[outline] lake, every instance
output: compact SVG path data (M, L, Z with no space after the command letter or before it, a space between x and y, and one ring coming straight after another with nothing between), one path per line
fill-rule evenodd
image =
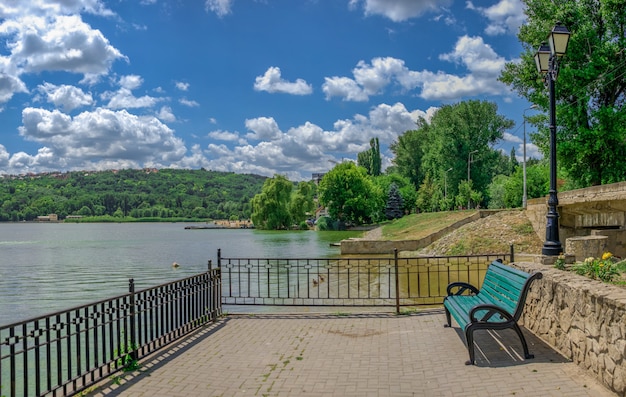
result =
M210 259L216 267L218 247L222 249L222 256L233 257L320 258L339 256L339 248L329 245L345 238L358 236L361 232L324 232L306 231L280 232L245 229L215 229L185 230L185 223L124 223L114 224L14 223L0 223L0 326L128 292L128 278L135 278L135 289L141 289L206 271ZM177 268L172 267L173 261L181 265Z

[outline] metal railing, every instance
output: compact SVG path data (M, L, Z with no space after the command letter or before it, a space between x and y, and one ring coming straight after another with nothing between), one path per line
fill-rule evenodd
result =
M13 324L0 327L0 397L28 396L61 396L72 395L122 369L184 335L217 318L221 313L221 288L220 269L210 269L210 263L208 272L135 292L134 279L129 279L129 293L119 296Z
M396 306L398 312L400 306L428 305L441 304L446 294L446 287L450 282L463 281L479 286L489 264L494 260L513 261L513 247L510 252L503 254L398 258L397 250L392 257L362 258L225 258L218 249L217 262L222 271L223 292L222 303L236 305L371 306Z

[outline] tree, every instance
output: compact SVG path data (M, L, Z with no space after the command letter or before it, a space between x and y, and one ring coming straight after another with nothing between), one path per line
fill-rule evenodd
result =
M497 113L497 105L491 102L472 100L450 105L445 105L436 111L429 122L424 119L418 120L418 130L405 132L391 147L395 155L394 161L396 170L402 175L411 179L415 186L421 188L426 178L430 178L428 182L442 192L445 192L444 178L448 187L448 196L455 196L460 181L467 178L468 163L471 157L471 177L475 190L484 193L493 176L503 172L499 169L508 167L508 157L493 149L493 145L503 137L503 132L512 126L513 122ZM426 196L421 196L423 205Z
M489 197L488 208L491 209L497 209L506 208L505 200L505 196L506 192L505 186L509 177L505 175L500 174L495 177L494 178L488 187L488 199Z
M293 185L286 177L279 175L275 175L274 177L265 181L261 192L253 197L251 201L253 212L251 217L255 227L262 229L275 230L289 228L292 223L289 207Z
M394 165L394 170L411 181L416 191L421 186L424 176L422 165L422 160L428 140L430 126L425 119L421 118L417 122L418 129L407 131L398 137L397 141L390 145L390 149L394 153L394 157L392 161Z
M357 165L365 168L368 174L374 176L380 175L381 171L381 158L380 154L379 141L377 137L370 140L370 149L358 153L357 158Z
M515 148L513 148L511 149L509 165L508 175L512 175L515 171L519 164L519 163L516 158Z
M439 207L435 192L437 188L435 184L431 182L430 177L427 175L422 184L417 192L416 206L420 211L427 212L432 212L437 211Z
M522 96L548 113L548 94L536 69L533 56L540 43L544 40L556 21L561 21L572 33L566 54L560 59L558 79L556 85L557 119L557 147L558 165L567 171L567 175L574 180L574 186L582 187L625 180L626 176L626 142L623 138L626 134L626 80L624 76L626 72L626 8L621 0L578 1L566 0L555 2L547 0L526 0L527 23L521 27L518 37L524 48L520 61L508 63L500 77L501 81L509 85ZM530 122L538 126L538 133L531 135L531 140L547 155L549 148L548 139L549 133L547 116L529 117Z
M390 187L388 194L387 204L385 210L385 215L387 219L393 219L400 218L404 215L402 199L397 185L394 182Z
M494 175L494 166L502 155L496 150L492 149L493 145L502 138L505 130L513 127L513 121L506 118L497 113L497 106L494 102L471 100L451 105L444 105L433 115L428 138L428 149L423 156L422 165L424 172L434 180L439 179L443 171L452 168L448 175L448 195L455 195L458 182L467 179L468 162L471 158L470 170L473 189L480 192L485 192ZM443 179L441 185L443 191Z
M292 219L293 223L299 223L307 219L307 215L315 209L314 198L314 189L315 185L314 182L300 182L297 187L296 191L292 195L289 206L289 212Z
M342 222L351 222L357 224L369 223L382 211L384 200L383 195L380 189L376 187L368 177L365 168L356 166L353 162L345 162L337 165L320 180L318 196L320 203L326 207L331 217Z

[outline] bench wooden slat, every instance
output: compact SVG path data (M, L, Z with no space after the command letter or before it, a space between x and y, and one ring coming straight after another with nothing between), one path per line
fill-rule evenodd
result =
M451 283L448 289L449 296L444 299L444 306L446 313L447 322L446 326L451 326L451 316L464 331L470 359L466 364L474 364L473 332L478 329L502 329L511 328L515 330L521 340L526 358L531 358L525 339L517 322L521 316L527 293L533 280L543 277L540 272L530 274L503 264L500 260L490 264L486 273L480 290L473 287L473 291L479 291L474 295L456 295L452 293L453 289L469 285L464 283Z

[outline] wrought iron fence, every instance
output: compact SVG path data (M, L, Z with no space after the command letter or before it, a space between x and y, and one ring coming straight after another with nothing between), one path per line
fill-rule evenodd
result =
M220 268L204 273L139 291L135 291L133 279L129 280L129 293L119 296L13 324L0 327L0 397L28 396L62 396L71 395L120 370L206 323L215 319L221 314L221 291Z
M234 258L222 257L220 248L217 256L218 266L222 271L223 293L222 303L236 305L371 306L396 306L398 311L400 306L428 305L441 304L446 294L446 287L450 282L463 281L479 286L489 264L494 260L513 261L513 248L511 252L504 254L399 258L397 252L392 257L364 258Z

